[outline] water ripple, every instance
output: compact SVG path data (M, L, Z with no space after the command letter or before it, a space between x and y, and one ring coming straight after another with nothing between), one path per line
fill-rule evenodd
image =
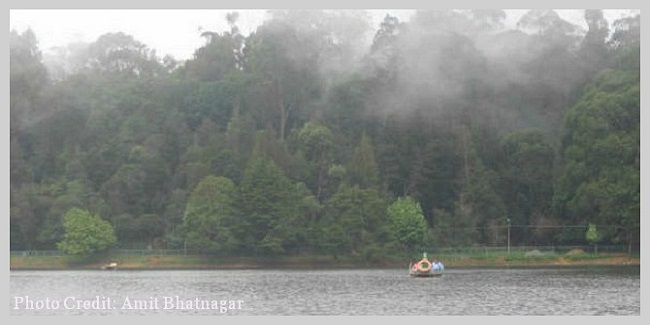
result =
M640 315L640 272L637 268L562 269L471 269L449 270L441 278L411 278L402 270L353 270L297 271L275 270L172 271L10 271L10 315L17 315L308 315L446 315L496 316L501 315L595 315ZM199 300L229 304L241 301L241 308L210 309L162 308L165 297L177 297L183 302ZM77 300L112 300L115 309L97 309L63 308L63 302L71 297ZM126 297L144 302L158 301L156 308L121 309ZM18 302L27 298L38 306L39 301L58 301L60 305L58 309L33 308Z

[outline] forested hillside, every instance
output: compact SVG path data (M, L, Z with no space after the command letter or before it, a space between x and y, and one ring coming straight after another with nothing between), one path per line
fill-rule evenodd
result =
M372 255L441 246L504 245L509 221L514 245L584 244L588 224L597 225L601 243L626 245L639 243L640 207L640 15L607 22L600 10L585 10L586 30L567 22L551 10L532 10L520 18L516 29L505 28L505 12L498 10L434 11L419 11L406 23L387 15L380 26L372 26L362 12L336 11L277 11L250 36L239 33L236 14L228 15L229 32L204 32L205 43L187 62L159 56L145 44L119 31L101 36L95 42L66 47L65 61L46 63L35 33L10 31L10 237L12 250L55 249L65 236L64 217L68 211L98 215L113 228L119 248L186 248L215 255L301 254Z

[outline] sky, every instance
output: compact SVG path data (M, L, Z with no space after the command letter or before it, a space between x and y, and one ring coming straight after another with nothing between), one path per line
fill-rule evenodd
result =
M229 30L225 17L228 12L237 11L240 15L237 24L242 34L247 35L265 20L266 10L251 9L247 10L189 9L175 10L171 9L97 10L10 10L10 28L22 32L29 27L33 30L39 41L39 48L45 52L52 47L64 45L74 42L93 42L100 36L106 33L120 31L132 36L137 40L156 50L159 57L168 54L179 60L190 59L195 50L203 45L205 41L200 35L202 31L220 31ZM401 19L409 18L411 10L394 10L390 13ZM388 10L375 10L372 17L384 17Z
M234 9L10 9L9 14L10 30L14 29L21 33L29 27L33 30L39 42L39 49L45 53L55 47L59 47L76 42L92 43L100 36L107 33L122 32L132 36L137 40L154 49L159 57L170 55L179 60L190 59L195 51L204 44L205 39L200 36L202 31L223 31L228 29L225 15ZM240 17L237 24L243 34L247 35L265 20L266 10L254 9L238 10ZM374 9L370 11L374 27L378 25L387 13L396 16L402 21L407 21L414 11L406 9L398 10ZM558 10L559 14L565 19L574 23L584 25L582 10ZM512 25L527 10L511 10L507 22ZM612 10L605 15L611 21L619 18L630 10Z

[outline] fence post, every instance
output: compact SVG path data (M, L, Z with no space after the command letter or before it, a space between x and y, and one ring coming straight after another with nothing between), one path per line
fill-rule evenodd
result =
M511 225L511 221L509 217L507 220L507 255L510 256L510 237Z

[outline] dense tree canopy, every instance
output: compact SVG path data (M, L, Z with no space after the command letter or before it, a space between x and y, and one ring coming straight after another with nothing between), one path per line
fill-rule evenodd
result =
M624 241L629 239L630 233L638 231L640 222L640 77L635 65L626 62L622 69L602 71L591 85L585 89L583 97L566 114L566 131L562 141L562 151L563 167L559 176L555 197L560 214L567 222L578 223L590 222L600 225L609 225L601 230L601 234L612 241Z
M562 19L554 10L533 10L525 14L514 28L506 28L504 10L430 10L417 12L409 22L390 16L374 27L362 11L273 11L268 20L247 36L239 31L236 13L228 15L228 32L201 31L206 42L186 61L158 57L147 45L120 31L101 36L93 43L69 47L68 61L44 60L35 33L10 31L10 192L11 250L59 248L70 253L97 251L114 244L124 248L187 248L205 253L227 255L328 254L333 256L356 255L371 259L379 254L437 246L478 245L504 245L506 220L512 220L512 244L589 244L585 234L590 224L599 232L599 244L638 244L640 231L640 14L607 22L601 10L585 10L586 30ZM116 241L102 235L101 245L74 237L78 227L96 224L101 234L114 232Z

